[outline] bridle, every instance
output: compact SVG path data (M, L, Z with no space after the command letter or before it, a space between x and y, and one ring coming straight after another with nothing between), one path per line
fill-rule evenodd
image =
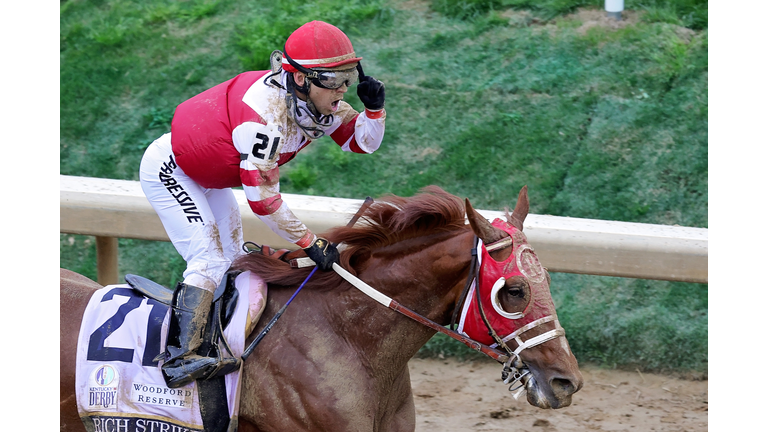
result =
M513 392L520 389L514 396L516 400L522 392L531 376L530 371L520 357L520 353L524 350L564 335L564 330L555 316L551 315L535 320L517 329L512 333L502 338L490 323L487 316L480 297L480 289L470 289L477 286L478 278L482 266L480 256L478 252L482 246L482 240L475 236L473 242L477 246L471 250L472 261L466 283L461 296L457 302L452 317L450 327L452 331L456 324L456 318L466 302L470 291L474 292L478 311L487 330L489 335L496 342L489 347L492 348L501 347L507 355L502 372L502 379L505 384L509 384L509 390ZM485 246L487 253L515 246L511 235ZM541 325L554 321L555 328L524 341L521 337L524 333ZM517 347L513 350L506 343L512 340L517 343Z
M510 247L516 249L511 232L504 231L509 235L486 246L475 234L473 242L476 246L470 250L471 258L470 267L464 289L455 307L449 328L444 327L406 307L372 287L347 271L337 263L332 264L334 271L356 288L381 304L415 321L462 343L474 350L484 354L504 365L502 372L502 381L509 386L514 398L518 399L533 378L529 370L519 355L523 350L537 346L558 337L564 336L565 332L555 315L544 316L522 326L502 338L490 323L482 306L479 289L474 290L480 315L490 335L495 343L489 346L471 338L468 334L455 331L454 327L459 309L463 309L462 318L468 307L467 300L472 288L477 286L482 265L479 251L483 248L488 253ZM283 307L257 338L249 345L244 354L244 360L259 342L318 267L316 266L287 304ZM554 321L555 328L524 341L520 336L540 325ZM316 265L310 258L293 258L290 262L291 267L297 268ZM373 201L369 196L347 226L352 226ZM514 351L506 343L513 340L518 344ZM524 244L518 247L521 255L523 250L531 247ZM341 244L337 247L341 250L345 247ZM502 347L502 352L496 347Z
M482 246L482 240L475 236L473 242L477 246L470 251L472 258L467 280L461 296L455 307L451 321L450 330L401 305L395 300L385 295L348 272L338 264L333 265L334 270L343 278L365 294L382 304L428 327L463 343L467 346L490 357L503 364L502 377L503 384L509 384L509 391L513 392L513 396L516 400L526 388L528 383L532 378L530 371L520 357L522 351L564 335L565 331L560 325L556 317L551 315L535 320L521 327L508 335L501 337L489 322L481 302L479 289L474 289L480 314L489 333L495 343L489 346L481 343L464 334L453 330L458 312L467 299L472 287L476 286L482 265L478 252ZM524 333L554 320L555 328L524 341L521 337ZM511 235L484 247L489 252L514 246ZM513 340L518 344L513 351L506 343ZM501 352L497 347L503 348Z

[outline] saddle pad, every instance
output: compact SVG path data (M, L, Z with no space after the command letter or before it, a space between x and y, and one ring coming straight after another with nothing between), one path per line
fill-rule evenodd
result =
M161 373L162 361L154 361L158 354L164 352L171 308L166 305L141 295L127 285L109 285L95 292L89 302L82 321L77 349L76 392L79 413L87 431L148 431L153 430L204 431L200 411L197 382L173 390L167 387ZM243 272L234 281L240 298L249 300L238 302L232 320L223 333L235 356L240 356L244 350L245 340L262 313L266 302L266 285L261 278L250 272ZM225 382L230 420L230 430L236 430L240 391L240 370L225 376Z

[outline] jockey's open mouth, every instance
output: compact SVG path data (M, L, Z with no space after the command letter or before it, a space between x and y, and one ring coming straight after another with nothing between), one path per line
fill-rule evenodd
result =
M348 89L347 85L342 85L341 87L334 89L328 89L320 87L316 87L312 86L309 97L312 103L319 113L323 115L329 115L338 111L340 107L340 103L344 98L344 96Z

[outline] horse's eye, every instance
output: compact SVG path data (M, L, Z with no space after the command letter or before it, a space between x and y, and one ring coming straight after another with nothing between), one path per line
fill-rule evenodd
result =
M495 291L494 307L501 315L510 318L519 318L526 308L531 299L531 290L527 279L521 276L514 276L504 281L503 286L499 286L499 289Z

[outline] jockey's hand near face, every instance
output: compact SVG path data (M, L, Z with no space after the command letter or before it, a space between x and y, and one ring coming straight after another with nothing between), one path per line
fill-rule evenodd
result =
M358 63L357 68L360 81L357 90L358 96L363 103L366 109L373 110L379 110L384 107L385 95L385 91L384 84L380 81L364 74L361 63Z

